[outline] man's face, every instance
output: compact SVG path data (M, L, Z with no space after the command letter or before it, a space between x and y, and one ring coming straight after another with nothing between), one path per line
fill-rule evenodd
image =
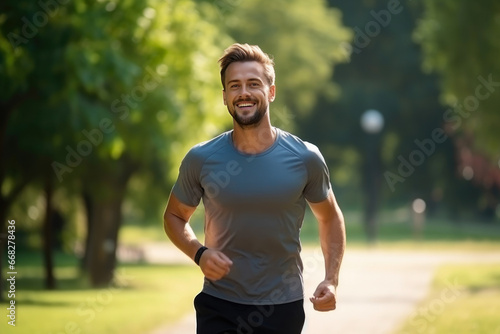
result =
M223 93L224 102L233 118L241 127L257 126L269 110L269 103L275 100L275 86L268 83L264 73L264 66L256 61L249 61L247 62L235 62L229 65L226 70L225 85L225 89Z

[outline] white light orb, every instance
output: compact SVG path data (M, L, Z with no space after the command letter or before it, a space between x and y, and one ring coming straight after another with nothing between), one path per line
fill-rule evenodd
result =
M380 132L383 128L384 124L384 120L383 116L379 111L372 109L371 109L364 112L361 117L361 126L365 132L372 134L375 134Z
M418 198L413 201L412 206L413 211L418 214L424 213L426 209L426 205L425 201L419 198Z

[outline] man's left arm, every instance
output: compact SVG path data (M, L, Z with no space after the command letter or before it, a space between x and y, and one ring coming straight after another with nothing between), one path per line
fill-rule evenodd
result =
M330 311L336 309L336 289L338 284L339 272L346 244L346 235L343 215L332 190L330 189L328 196L325 200L317 203L308 202L310 207L319 224L319 234L321 246L325 262L325 279L318 286L310 300L313 304L315 310L320 311Z

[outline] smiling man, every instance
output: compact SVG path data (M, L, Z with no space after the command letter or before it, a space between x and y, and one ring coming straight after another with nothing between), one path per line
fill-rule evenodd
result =
M198 334L270 333L300 334L304 323L304 297L302 271L300 232L307 203L319 223L319 237L325 262L325 278L318 286L310 300L317 311L330 311L336 309L336 293L339 271L345 247L345 231L343 217L331 188L328 169L317 147L271 125L270 118L270 105L276 94L274 64L272 59L257 46L245 44L232 44L220 59L224 103L233 119L233 130L224 133L209 141L196 145L187 153L180 167L178 178L172 190L164 216L165 231L172 242L199 265L205 277L202 291L196 297L194 303L196 311ZM205 211L205 245L198 240L189 224L189 219L202 199Z

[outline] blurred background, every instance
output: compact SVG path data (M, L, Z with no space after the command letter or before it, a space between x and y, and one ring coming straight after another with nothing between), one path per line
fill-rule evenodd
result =
M199 288L199 274L190 267L149 263L145 253L150 245L169 244L162 227L162 214L182 157L191 146L231 128L232 123L223 104L217 60L232 42L256 44L276 59L277 99L270 107L273 124L319 146L330 169L333 188L346 217L349 247L388 247L392 249L448 249L497 251L500 240L500 55L500 3L494 0L468 1L409 1L387 0L340 1L146 0L39 0L3 0L0 5L0 258L2 262L1 301L8 304L7 263L8 221L15 221L17 283L19 311L36 319L57 312L64 321L23 324L25 332L54 333L144 333L166 321L173 322L190 307L192 292ZM301 236L305 245L318 245L315 221L307 216ZM191 221L197 233L203 234L203 216L199 211ZM179 287L193 281L194 290L186 290L188 300L173 308L183 297ZM140 328L125 321L140 313ZM500 273L498 269L492 277L499 295ZM152 302L141 312L144 298ZM120 307L105 307L120 300Z

